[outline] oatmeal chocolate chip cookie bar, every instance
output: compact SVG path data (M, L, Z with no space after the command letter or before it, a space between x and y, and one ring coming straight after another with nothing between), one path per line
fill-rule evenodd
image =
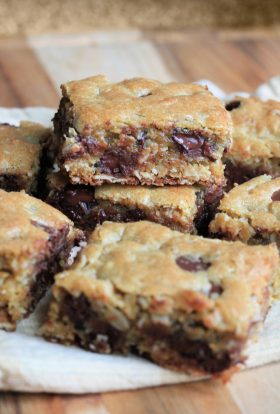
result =
M105 223L92 233L88 243L73 266L68 271L58 274L52 290L53 295L43 331L46 338L68 344L77 344L91 351L105 353L126 353L133 350L148 356L155 362L163 366L184 372L220 373L245 360L245 346L255 333L255 327L261 323L268 308L270 297L270 287L278 262L277 248L273 245L252 247L242 243L208 239L177 232L159 224L143 221L135 223Z
M99 185L103 183L118 183L132 185L140 184L161 186L167 184L178 185L191 185L196 183L204 185L214 184L220 185L224 182L223 165L220 159L231 143L231 119L221 102L210 93L207 88L199 85L173 83L165 84L150 79L136 78L112 84L103 76L95 76L83 80L70 82L62 86L63 97L54 121L59 164L68 174L72 184L82 184Z
M280 102L271 100L263 101L257 98L237 98L229 103L225 106L231 115L233 123L233 142L229 151L224 158L226 165L225 173L228 181L228 188L232 188L235 183L240 184L256 176L264 174L269 174L275 177L280 175Z
M26 121L22 121L18 127L7 124L0 124L0 144L1 148L0 155L0 188L9 191L15 191L24 190L30 193L34 193L37 188L37 180L40 167L40 161L43 146L49 137L51 132L50 129L46 128L39 124Z
M167 226L174 230L190 233L204 232L207 228L214 208L218 204L222 194L222 188L212 188L204 189L198 186L173 186L157 187L129 186L117 184L94 187L82 185L70 185L61 173L51 173L48 177L49 185L51 189L46 201L64 213L79 227L88 231L105 221L122 222L129 222L147 220L159 223Z
M16 323L29 314L33 310L37 303L53 280L53 274L62 269L73 262L73 258L79 249L79 245L83 239L83 233L79 230L75 230L71 221L60 212L45 203L22 192L6 192L0 189L0 327L9 330L15 329Z
M209 233L216 237L220 237L229 240L239 240L250 245L267 244L275 242L280 250L280 178L273 179L271 176L263 175L252 179L234 188L228 193L224 197L221 201L216 216L209 226ZM274 284L274 297L280 297L280 273L279 271Z
M280 248L280 178L273 179L268 175L262 175L233 188L229 193L225 194L218 207L218 212L213 221L209 224L210 233L231 240L238 240L250 244L267 244L276 241Z

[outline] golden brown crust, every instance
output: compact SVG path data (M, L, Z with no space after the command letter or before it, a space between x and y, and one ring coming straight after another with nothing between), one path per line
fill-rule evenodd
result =
M73 105L74 117L73 127L81 134L85 126L90 124L94 130L106 129L119 134L123 127L131 126L135 128L155 126L160 129L164 129L174 125L181 128L198 129L209 131L217 136L217 141L227 141L229 137L229 118L220 101L216 98L203 86L192 84L174 83L164 84L158 81L141 78L135 78L112 84L104 77L100 75L81 80L70 82L62 86L63 95L71 100Z
M124 186L116 184L114 185L105 185L95 188L95 198L99 200L105 200L114 203L119 203L128 206L128 207L134 205L153 208L154 207L161 207L180 208L184 213L195 212L196 195L202 188L198 186L173 186L157 187L135 186ZM60 172L56 173L51 171L47 176L49 189L56 190L63 190L68 184L66 175Z
M104 76L96 76L82 80L70 82L62 86L63 96L59 109L54 119L55 129L59 144L58 159L61 166L68 175L73 184L100 185L104 183L119 183L129 185L190 185L197 183L204 185L220 185L223 180L223 168L220 160L225 150L229 147L231 140L231 119L221 102L204 87L199 85L174 83L164 84L157 81L140 78L130 79L114 84L110 83Z
M37 253L40 243L42 247L47 239L48 241L49 233L45 230L49 227L58 229L62 228L66 225L72 227L73 223L65 216L60 212L42 201L33 197L29 196L23 192L12 192L8 193L2 190L0 190L0 255L16 257L19 259L25 260L32 253Z
M91 299L102 300L115 304L121 299L117 292L127 295L139 295L149 298L158 298L160 307L160 298L164 299L162 304L164 311L172 312L176 309L186 311L193 309L200 313L204 323L212 329L234 331L237 335L246 337L252 320L259 314L259 307L263 302L263 289L270 284L278 264L278 254L275 245L251 247L238 242L229 242L218 240L205 239L201 237L181 234L158 224L143 221L136 223L105 223L93 232L86 247L73 267L68 271L57 275L53 293L62 288L74 294L82 293ZM209 263L207 270L187 271L181 268L176 261L180 256L186 256ZM212 282L224 288L222 294L209 296ZM129 315L132 310L129 306L125 310Z
M280 190L280 178L272 179L269 175L265 175L254 178L232 189L229 193L225 194L219 205L218 209L221 213L217 215L210 225L210 232L215 233L228 234L232 240L239 239L246 242L254 235L258 232L279 234L280 230L280 202L272 198L273 194Z
M43 143L46 141L50 134L50 129L46 128L39 124L26 121L22 121L18 127L6 124L0 124L0 145L1 149L0 154L0 176L4 176L7 177L12 176L15 181L18 179L19 185L19 189L23 189L30 191L35 189L37 175L39 170L40 159ZM5 185L5 177L2 181L0 178L0 187L2 186L9 187Z
M27 313L40 297L32 296L30 290L35 289L34 284L39 282L39 292L43 293L42 287L51 281L52 272L56 259L61 258L60 266L55 269L60 269L66 266L71 249L82 236L81 232L74 229L72 222L59 211L39 200L30 196L23 192L6 192L0 189L0 312L0 326L9 329L15 328L15 323ZM37 280L37 276L43 278Z
M203 192L200 187L180 186L150 187L111 185L103 185L95 189L95 199L100 203L100 207L106 211L106 205L115 206L121 211L123 208L127 209L128 221L137 221L144 218L147 220L159 223L167 226L173 229L185 232L196 233L195 221L199 212L199 207L203 210ZM129 219L129 212L136 211L134 220ZM115 220L119 222L124 220ZM138 219L137 212L140 216ZM110 220L114 221L112 217ZM199 199L199 193L201 196Z
M113 184L118 183L124 185L153 185L157 186L172 185L192 185L197 184L205 186L209 186L213 185L219 187L223 187L225 184L224 169L224 164L220 161L211 162L202 164L203 163L189 163L182 161L178 167L172 173L172 167L164 166L154 173L152 165L144 171L137 170L135 176L122 177L106 174L93 174L91 163L87 164L82 160L67 160L64 164L64 168L69 176L70 181L74 184L81 184L98 186L104 184Z
M271 100L263 101L255 97L247 98L238 97L233 100L240 101L240 106L230 112L233 123L233 140L232 145L226 157L232 159L236 162L240 162L252 165L260 159L271 159L280 157L280 102Z
M272 179L272 177L267 175L263 175L252 179L234 188L222 199L218 208L219 212L209 226L209 232L214 235L230 240L239 240L243 242L255 245L276 242L279 250L280 248L280 178ZM274 282L273 293L276 298L280 298L280 273L279 270Z
M194 216L197 211L196 200L196 194L200 191L200 188L195 186L191 187L187 186L151 187L127 186L115 185L102 185L104 186L97 187L95 191L95 198L98 200L104 200L109 201L115 204L121 204L127 206L127 207L136 206L140 208L148 208L153 209L158 207L163 208L169 208L172 210L179 210L182 214Z
M88 231L104 221L128 222L132 221L147 220L159 223L167 226L175 230L193 233L197 233L196 225L204 225L205 218L204 211L204 205L205 191L202 187L196 186L174 186L156 187L109 185L103 185L95 188L87 186L72 185L67 181L67 177L59 172L58 173L50 172L48 175L48 184L50 191L47 200L47 202L56 207L74 221L76 225Z
M154 223L142 221L137 223L105 223L94 231L75 265L68 271L57 275L47 321L44 326L44 336L66 343L76 343L90 350L100 352L128 352L131 346L137 347L138 351L148 354L154 361L169 368L186 372L195 371L213 373L224 371L244 360L243 347L252 336L252 327L260 323L268 307L270 295L270 286L279 262L275 245L252 247L241 243L207 239L195 236L185 235Z

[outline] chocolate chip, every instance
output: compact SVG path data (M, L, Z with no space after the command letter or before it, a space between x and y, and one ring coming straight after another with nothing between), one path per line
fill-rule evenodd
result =
M189 155L194 157L198 157L202 155L202 146L204 141L201 137L197 137L187 136L185 134L181 133L177 133L177 134L172 136L172 139L183 148L184 152L185 152Z
M40 222L33 220L31 222L35 227L40 228L49 234L48 243L48 253L45 257L42 253L42 260L36 263L36 275L31 286L30 294L31 300L28 310L28 314L32 312L40 299L45 293L47 289L53 282L53 275L62 270L62 262L66 261L73 246L78 245L81 240L83 240L83 236L81 235L73 241L67 241L67 236L69 232L69 225L66 225L60 229L57 229Z
M90 188L79 186L80 187L70 186L62 191L53 192L46 201L60 210L72 220L77 223L81 221L90 211L96 203L94 196L94 190Z
M86 186L70 186L60 191L54 191L47 197L47 202L61 211L71 219L79 227L86 230L94 229L97 224L100 224L105 221L124 222L132 222L147 219L147 215L143 210L135 208L131 209L105 201L96 200L94 194L94 189Z
M101 318L96 311L92 308L90 303L86 296L83 294L77 297L72 296L69 294L65 294L61 311L61 318L66 314L74 324L76 331L76 339L79 344L88 349L97 351L98 352L106 352L113 350L120 350L123 342L123 333Z
M172 135L172 139L179 147L183 152L186 155L190 158L194 158L205 157L213 159L214 145L209 142L205 137L201 135L200 131L195 130L191 131L186 129L179 129L174 130Z
M179 256L176 260L176 264L181 268L184 270L191 272L196 272L206 270L210 267L210 263L202 261L204 260L200 258L196 258L189 256Z
M233 101L232 101L226 104L225 107L227 111L231 111L238 108L241 104L241 102L237 100Z
M92 311L88 299L83 295L76 297L72 296L69 294L65 294L63 305L63 312L68 315L75 325L76 329L83 329L86 321L90 318Z
M204 194L204 199L201 200L198 196L197 203L197 213L195 219L195 225L199 235L202 235L207 237L208 233L208 226L215 214L220 201L223 195L223 187L215 187L211 186L206 188Z
M205 191L205 203L210 204L217 203L217 199L219 203L219 200L222 198L223 194L223 187L214 188L212 187L208 187Z
M81 203L91 203L94 199L94 192L92 189L84 188L74 188L65 191L64 196L65 201L69 204L74 205Z
M144 220L146 219L146 215L144 211L136 208L134 209L128 210L127 215L127 221L137 221Z
M211 285L211 287L209 293L210 295L214 293L219 294L219 295L223 293L223 289L221 285L216 284L212 282Z
M39 264L42 266L42 270L38 272L31 286L30 291L31 302L30 302L26 316L32 312L36 306L38 302L42 297L53 282L53 276L49 269L48 270L48 265L47 260L45 264ZM56 270L58 267L57 263L58 259L57 258L53 258L53 261L57 266ZM51 266L54 268L54 265Z
M110 149L104 152L98 163L94 166L100 168L101 173L109 174L115 176L127 176L131 175L133 171L137 168L139 155L138 153L130 152L126 150L119 148L114 149Z
M278 190L277 190L273 193L271 197L272 201L280 201L280 189Z

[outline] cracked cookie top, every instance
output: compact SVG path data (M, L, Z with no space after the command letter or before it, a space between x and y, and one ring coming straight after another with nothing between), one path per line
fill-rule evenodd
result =
M233 123L233 143L226 157L233 158L236 160L247 161L247 157L256 158L271 158L280 156L280 102L272 100L263 101L256 97L246 98L237 97L225 106L231 115Z
M146 298L150 304L146 310L160 314L164 314L179 310L190 312L197 312L202 316L203 322L209 328L234 331L239 335L246 335L252 321L261 317L263 302L267 302L268 288L278 264L277 248L273 245L265 246L248 246L242 243L207 239L201 237L186 235L154 223L143 221L135 223L113 223L107 222L100 226L91 234L88 244L70 270L57 275L55 289L60 288L77 295L83 293L89 298L105 301L121 308L129 314L133 312L135 297Z
M42 149L42 145L50 135L50 129L46 128L39 124L26 121L22 121L18 127L7 124L0 124L0 143L1 147L0 156L0 174L29 175L33 169L38 169L39 163L39 159Z
M218 208L219 212L210 225L210 231L213 233L227 233L230 239L235 239L239 238L243 241L248 241L251 237L257 233L280 233L280 178L273 179L268 175L262 175L233 188L229 193L225 194Z
M165 84L158 81L141 78L134 78L111 84L105 77L100 75L77 81L68 82L62 86L63 97L66 101L66 117L71 118L72 127L80 134L84 136L93 131L109 130L116 133L120 133L127 128L154 128L162 130L171 130L175 127L200 131L201 130L215 138L217 142L228 143L231 125L230 116L219 99L213 96L206 87L194 84L174 83Z

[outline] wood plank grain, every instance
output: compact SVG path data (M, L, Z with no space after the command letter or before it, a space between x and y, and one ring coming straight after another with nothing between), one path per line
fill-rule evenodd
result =
M175 414L196 414L209 413L222 414L226 413L231 414L236 414L240 412L227 389L221 383L214 381L204 381L202 382L172 386L159 387L133 392L122 392L117 395L113 394L105 394L101 397L110 414L119 414L128 413L139 414ZM119 404L116 402L122 402Z
M107 410L105 409L101 400L101 396L97 394L95 395L74 396L64 395L36 394L10 393L2 393L2 397L0 396L0 414L64 414L109 414Z
M99 74L104 74L113 82L119 81L124 78L139 77L150 77L166 82L173 80L159 54L151 42L140 37L132 42L129 37L129 32L126 40L122 37L117 38L113 32L110 38L110 34L104 39L90 34L80 37L80 44L78 36L74 42L69 41L72 37L62 36L57 43L53 36L46 36L42 39L38 38L33 39L29 38L29 43L32 47L34 52L50 78L56 86L58 91L61 84L67 81L75 79L79 79Z
M31 412L43 414L113 414L198 414L208 413L223 414L239 414L240 412L229 391L225 386L216 381L204 381L195 383L159 387L135 391L107 393L100 395L70 396L25 394L17 394L7 393L0 398L0 413L5 413L9 409L11 414L30 414Z
M32 50L23 39L13 39L3 40L0 41L0 106L12 107L13 106L21 107L28 106L44 106L55 107L58 103L58 95L49 77Z
M270 364L266 366L248 370L235 376L228 385L228 388L235 402L239 406L241 413L247 413L262 414L267 413L272 414L276 414L280 413L280 395L279 391L280 373L280 363L273 364Z
M194 81L200 79L209 79L216 83L222 88L228 92L237 91L253 91L261 83L265 82L271 77L279 74L279 63L280 55L279 40L280 38L279 33L272 33L265 38L247 35L245 38L231 36L227 36L223 33L205 32L176 32L167 37L166 33L152 32L147 32L146 35L150 40L154 42L171 73L182 80L187 81Z
M246 414L279 413L280 401L277 386L280 379L280 363L237 374L227 386L214 381L160 387L136 391L79 396L1 393L0 398L0 413L7 414L90 414L190 414L219 413L235 414L239 413ZM158 32L145 32L143 39L148 41L157 52L156 59L160 59L160 72L157 65L151 65L150 73L162 73L165 67L167 75L177 80L190 81L202 78L209 78L227 91L238 90L252 90L272 76L279 74L280 49L279 44L280 34L266 31L257 33L182 31ZM37 56L24 39L20 40L1 39L0 44L0 106L57 106L58 97L56 89L44 66L43 59L39 61ZM103 60L99 62L100 68L108 66L108 71L114 71L114 65L107 62L111 55L108 51L115 48L110 45L110 34L103 45L96 40L97 49L104 50L99 55ZM146 49L141 49L143 53L134 59L135 54L126 53L126 60L133 59L131 72L145 57ZM75 77L79 77L79 68L75 67ZM115 39L113 42L125 44L124 40ZM146 65L141 71L149 76ZM76 41L74 50L79 52L79 45ZM129 50L133 50L133 41L131 41ZM137 36L136 44L140 42ZM48 47L48 43L41 46Z

